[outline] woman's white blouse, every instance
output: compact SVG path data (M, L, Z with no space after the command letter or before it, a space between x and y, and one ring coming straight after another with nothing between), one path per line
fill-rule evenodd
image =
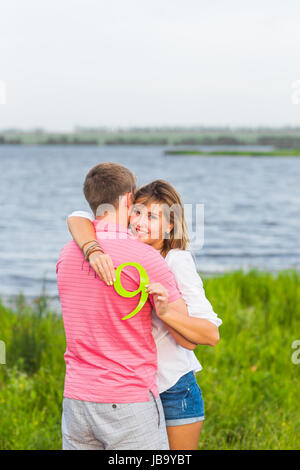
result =
M199 372L202 368L193 351L184 348L180 346L169 332L165 325L157 316L153 308L152 315L152 332L157 348L158 367L157 376L157 383L160 394L171 387L184 375L190 371ZM178 287L187 306L188 312L190 316L196 317L209 320L218 327L222 324L221 320L213 310L211 305L205 295L202 281L197 271L191 252L187 250L175 249L171 249L168 253L165 259L174 274ZM93 220L93 216L87 212L83 211L75 211L69 216L76 216L83 217Z

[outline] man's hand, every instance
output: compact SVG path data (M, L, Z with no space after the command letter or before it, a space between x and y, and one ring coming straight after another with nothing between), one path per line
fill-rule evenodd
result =
M146 292L153 295L154 304L156 312L158 316L158 317L162 317L167 313L168 309L168 291L159 283L154 283L146 285Z

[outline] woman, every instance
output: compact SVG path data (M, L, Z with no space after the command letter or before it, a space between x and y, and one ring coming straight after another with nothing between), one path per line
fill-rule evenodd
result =
M209 302L206 298L201 279L197 272L191 253L187 250L189 241L184 218L184 211L180 196L170 184L162 180L157 180L140 188L136 193L130 219L130 228L137 239L159 250L173 272L180 291L187 305L189 316L182 320L174 320L172 326L162 321L153 310L152 319L152 332L157 348L158 362L157 383L164 410L170 449L177 450L192 450L197 448L204 417L204 408L202 395L194 374L202 368L193 352L197 344L208 344L214 346L219 340L218 328L222 322L214 312ZM96 238L93 222L93 216L87 212L72 212L68 219L69 229L75 241L81 246ZM109 255L95 250L88 258L91 266L103 281L110 285L115 281L113 264ZM147 287L148 294L156 295L162 303L167 301L167 292L161 284L155 283Z

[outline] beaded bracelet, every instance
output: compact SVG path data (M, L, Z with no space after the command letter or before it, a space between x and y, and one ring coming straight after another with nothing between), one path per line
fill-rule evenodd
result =
M82 245L81 249L83 253L83 251L84 247L89 243L94 242L98 243L98 241L96 240L91 240L86 242Z
M100 246L94 246L90 248L89 248L86 253L85 256L85 260L88 261L91 254L97 251L99 251L104 254L104 252Z
M92 245L88 247L86 251L83 250L83 254L85 258L87 254L90 250L91 249L94 247L99 246L98 242L97 242Z

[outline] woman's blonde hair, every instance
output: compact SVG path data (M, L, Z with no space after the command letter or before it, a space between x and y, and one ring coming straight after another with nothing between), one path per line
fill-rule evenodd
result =
M156 180L139 188L134 195L134 202L137 203L147 204L154 203L165 204L163 211L167 217L169 217L170 224L173 224L168 238L163 238L163 246L160 253L165 257L170 250L175 248L184 250L189 247L190 243L184 216L184 208L179 194L171 184L163 180Z

